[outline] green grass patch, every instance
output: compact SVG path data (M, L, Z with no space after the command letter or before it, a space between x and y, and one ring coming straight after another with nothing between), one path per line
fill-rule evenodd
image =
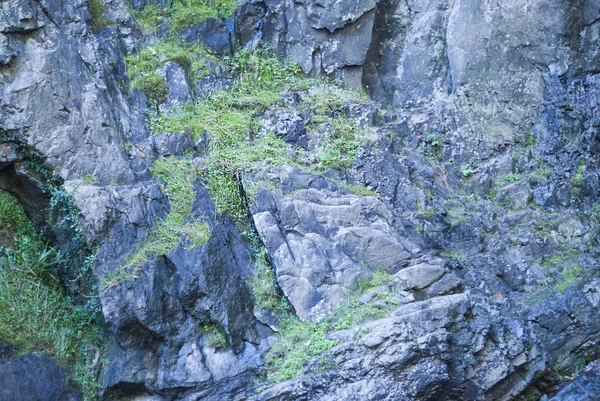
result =
M267 381L272 383L286 380L300 376L311 358L323 354L337 344L337 341L328 339L328 334L337 330L347 329L370 320L377 320L388 316L392 310L398 306L398 302L392 293L383 293L375 296L374 300L386 300L387 307L378 307L370 303L359 303L358 298L369 290L378 287L391 281L394 277L382 268L374 271L371 279L359 284L356 290L349 294L341 305L324 321L320 323L302 322L296 317L290 316L282 320L279 326L279 340L268 353L266 359Z
M206 243L210 236L210 228L206 222L189 220L195 198L194 184L199 176L199 168L188 159L160 158L151 166L151 172L162 181L161 188L169 200L170 210L166 217L158 222L156 226L150 230L140 247L130 255L124 264L117 272L104 279L101 286L105 289L115 285L123 279L137 278L139 271L139 267L151 257L163 256L183 243L191 249L198 247Z
M71 378L81 389L86 400L95 400L100 386L98 376L101 365L98 360L102 347L102 332L95 324L93 314L73 304L59 283L58 274L59 265L63 263L63 258L56 249L48 246L36 232L16 198L0 189L0 226L7 227L16 233L8 248L4 248L0 253L0 285L0 340L7 342L14 346L18 354L40 353L71 369Z
M136 13L136 19L147 31L155 31L162 23L166 22L170 24L171 29L178 31L182 29L199 23L209 18L227 19L233 14L237 5L237 0L173 0L171 6L166 8L161 8L157 6L146 6L140 11Z

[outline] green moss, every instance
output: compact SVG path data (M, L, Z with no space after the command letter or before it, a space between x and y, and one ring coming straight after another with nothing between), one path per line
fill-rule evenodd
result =
M467 255L457 252L443 252L442 251L441 256L446 257L450 259L453 259L460 262L464 263L467 259Z
M131 83L131 89L135 90L139 90L145 93L149 101L155 106L166 102L168 93L168 87L167 89L165 78L156 72L151 72L139 75L134 78Z
M85 174L87 175L82 176L82 179L85 184L90 184L97 183L98 181L97 177L93 176L95 175Z
M154 31L164 22L168 22L173 30L177 31L201 22L209 18L213 18L228 19L233 13L237 5L236 0L173 0L172 5L166 8L160 8L157 6L148 6L136 13L136 17L139 23L147 30Z
M205 344L218 350L225 350L228 346L228 342L225 334L222 328L218 325L214 323L208 323L200 326L200 333L202 333Z

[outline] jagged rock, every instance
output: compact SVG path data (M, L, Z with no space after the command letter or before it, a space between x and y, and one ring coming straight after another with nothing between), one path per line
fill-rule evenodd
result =
M68 380L68 373L65 369L61 368L48 358L34 355L25 355L14 361L0 365L0 401L80 401L83 399L79 391L69 385Z
M548 400L551 401L592 401L600 399L600 365L597 361L593 367L580 375L572 382L568 384L555 395Z
M289 167L282 167L246 181L248 186L257 181L259 188L254 202L253 217L257 230L263 241L274 265L278 281L284 293L301 319L318 321L323 319L328 311L340 303L346 293L354 289L359 281L370 277L370 271L380 268L394 273L408 262L412 252L418 252L407 239L401 236L402 227L388 208L375 197L364 197L350 194L317 176ZM274 185L275 191L267 190Z
M254 1L241 7L237 18L244 22L239 25L237 36L243 45L262 40L272 45L280 56L290 56L308 74L333 74L344 78L349 85L357 88L361 86L362 67L370 44L373 26L375 1L371 0L356 2L347 1L335 2L311 1L304 3L296 3L290 0L280 0L276 1Z
M184 29L178 36L189 43L196 43L201 42L215 53L221 55L226 55L231 54L232 50L231 37L231 33L226 25L223 21L216 19L210 18L194 26Z
M193 98L191 86L190 86L186 72L180 65L174 62L167 62L159 71L164 76L166 85L168 90L167 99L166 103L159 105L164 112L171 113L175 112L182 107L182 106L191 102Z
M496 201L509 208L516 210L520 210L526 208L533 199L533 196L529 182L525 181L520 181L507 185L499 190L495 200Z
M304 149L308 149L308 144L307 131L304 124L304 118L299 112L282 109L284 110L271 110L263 117L262 122L263 126L262 130L266 132L272 132L277 136L283 138L285 142L297 145Z
M153 149L161 156L179 156L183 155L185 151L189 150L192 146L192 142L188 135L184 133L177 133L169 132L167 133L162 133L152 137L152 143Z

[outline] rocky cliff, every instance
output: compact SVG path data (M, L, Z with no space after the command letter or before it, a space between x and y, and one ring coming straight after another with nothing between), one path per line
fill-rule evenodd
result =
M0 395L0 400L319 400L594 400L600 398L597 360L600 356L599 184L600 164L600 0L353 0L248 0L243 2L190 0L0 0L0 258ZM16 295L33 288L66 312L33 329L21 316L49 315ZM49 325L62 335L39 339ZM75 337L72 348L60 346Z

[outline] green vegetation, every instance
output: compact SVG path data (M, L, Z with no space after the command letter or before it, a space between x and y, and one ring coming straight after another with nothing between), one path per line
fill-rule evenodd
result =
M563 293L580 279L579 278L583 277L585 272L584 270L577 261L577 254L567 253L559 253L545 260L542 264L549 273L553 270L557 271L559 275L553 281L551 287L553 291Z
M467 255L457 252L443 252L442 251L441 256L446 257L450 259L453 259L459 262L464 263L467 259Z
M520 180L521 179L520 175L512 173L510 173L505 176L504 181L508 183L513 183Z
M584 160L580 160L577 165L575 173L572 179L572 184L573 190L572 199L575 200L580 199L582 195L584 179L584 175L586 167L586 164Z
M96 399L100 385L97 378L101 366L98 362L102 341L101 331L92 325L94 316L84 309L74 305L61 286L58 277L60 265L64 263L63 256L55 249L48 246L34 229L16 198L4 191L0 190L0 226L15 233L14 239L8 244L10 248L0 249L0 311L0 339L8 342L14 346L18 354L26 354L34 351L48 356L59 363L67 366L72 369L72 378L83 391L86 400Z
M256 304L267 310L276 310L280 305L280 297L277 290L278 288L274 271L267 259L267 254L264 248L262 248L255 254L254 269L250 285Z
M192 82L205 77L208 73L210 64L216 62L216 58L202 45L192 45L185 42L179 42L173 39L169 39L152 46L145 47L137 53L129 55L125 59L127 63L128 74L131 79L131 89L143 91L155 106L165 102L168 91L164 77L157 72L167 61L175 62L185 68Z
M108 21L106 21L102 15L107 9L107 7L104 3L99 0L89 0L89 9L91 17L91 26L93 31L97 32L101 30L105 27L109 25Z
M439 135L432 134L428 134L425 138L425 150L424 152L425 156L432 160L439 162L442 160L442 150L443 138Z
M129 256L125 263L118 272L106 278L101 285L105 289L115 285L122 279L137 278L139 267L151 256L156 257L165 255L178 246L183 239L185 245L192 249L202 245L207 242L210 236L210 230L207 223L189 220L195 198L194 185L199 176L199 169L189 159L161 158L152 165L151 172L162 181L162 189L169 200L170 210L166 217L158 222L156 226L150 230L141 246Z
M292 316L283 319L280 323L279 341L275 343L267 355L266 364L268 382L278 382L299 376L303 373L305 366L311 358L323 354L338 343L327 338L328 334L337 330L347 329L358 324L371 320L381 319L389 315L392 309L398 306L399 302L392 293L386 292L377 295L372 299L386 301L387 307L378 307L370 303L359 303L358 298L369 290L387 283L394 277L384 270L380 269L375 271L371 280L361 283L356 290L347 296L342 305L335 309L332 315L322 322L318 323L302 322ZM322 360L328 361L323 355ZM362 331L361 336L366 335Z
M97 177L93 176L95 175L85 174L87 175L82 176L82 181L83 179L84 184L90 184L97 183L98 181Z
M469 178L474 174L475 170L471 165L472 164L466 164L468 165L463 165L460 170L463 177L468 178Z
M536 143L536 137L534 132L533 131L529 131L527 134L525 146L530 149L534 147Z
M201 22L209 18L213 18L228 19L233 13L237 5L236 0L173 0L171 6L166 8L161 8L157 6L147 6L136 14L137 20L145 29L150 31L155 30L164 22L168 21L171 25L171 29L177 31Z
M352 119L340 117L333 120L331 124L330 133L323 152L319 157L321 162L324 167L339 170L351 168L354 161L355 154L363 140L359 134L356 121Z
M212 323L207 323L200 327L200 331L203 335L205 344L218 350L223 350L228 348L228 342L223 330L218 324Z

